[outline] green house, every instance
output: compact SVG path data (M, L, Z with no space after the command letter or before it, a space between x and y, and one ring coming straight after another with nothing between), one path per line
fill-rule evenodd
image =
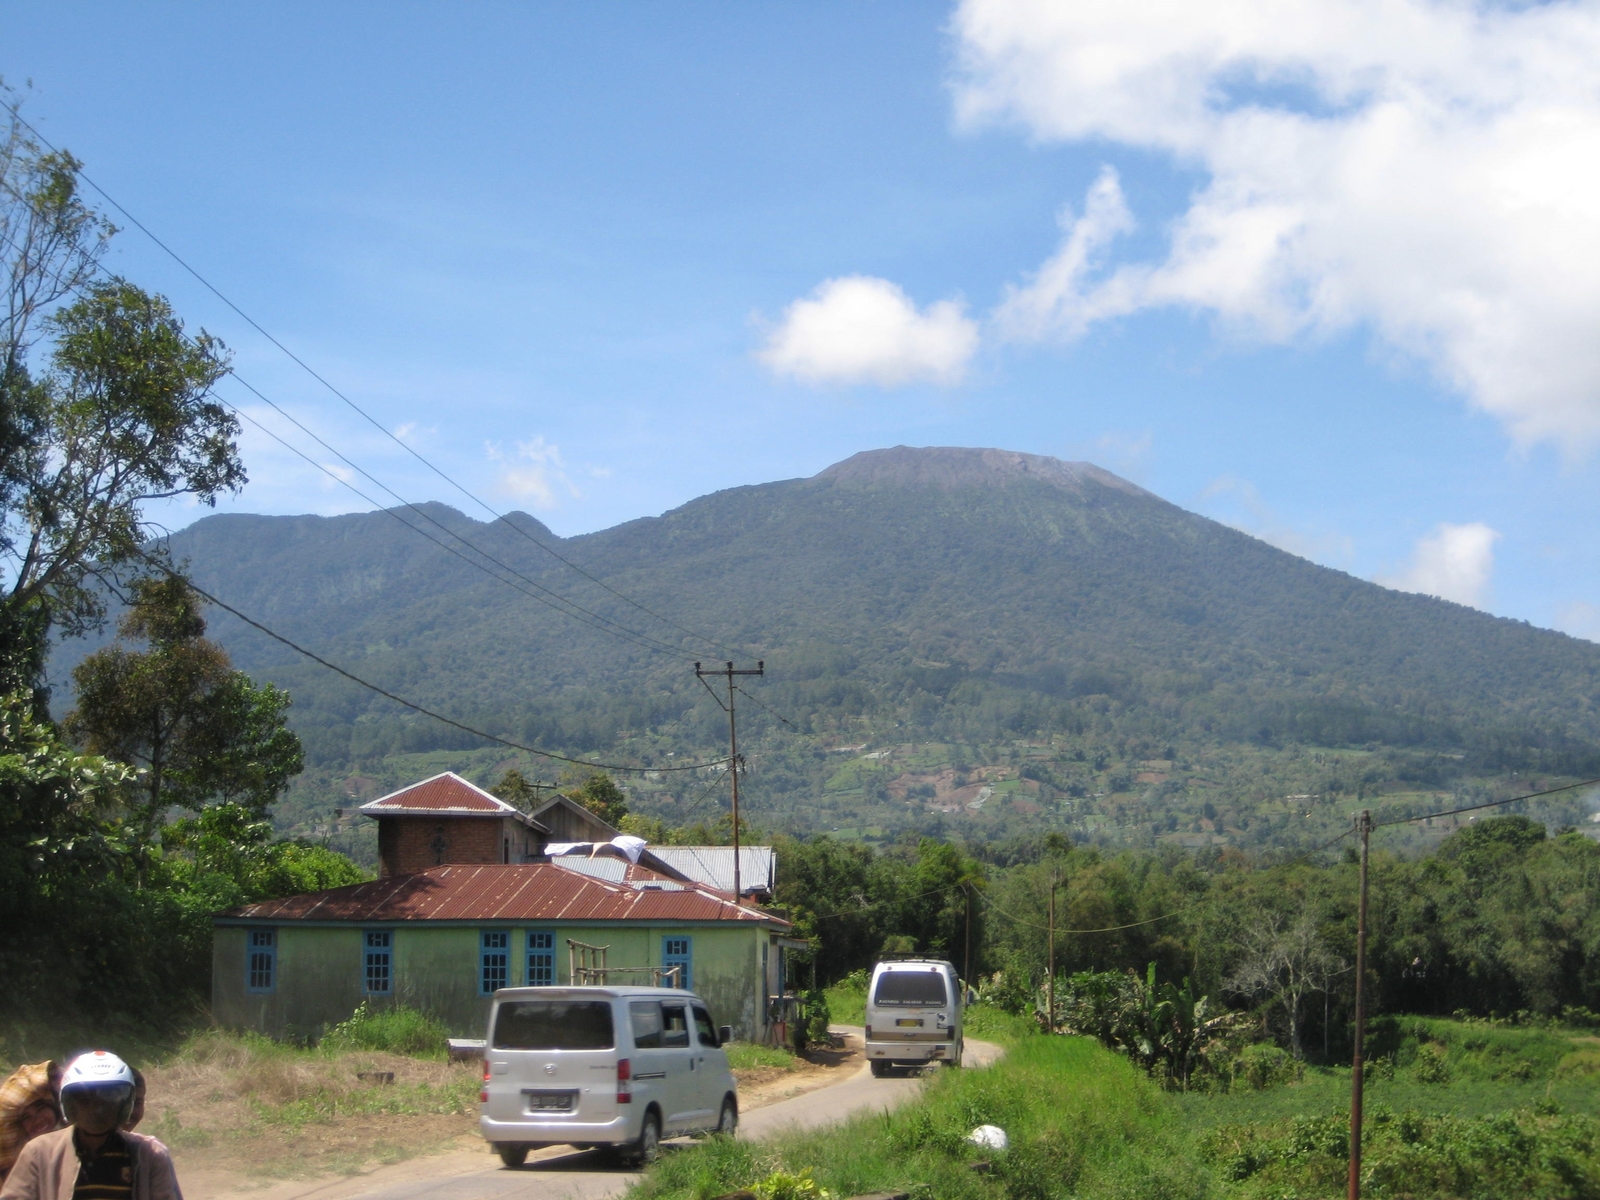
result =
M441 776L363 807L380 821L405 823L380 835L380 878L370 883L251 904L214 916L212 1013L222 1026L306 1038L349 1016L360 1003L410 1005L438 1015L454 1036L483 1037L489 998L500 987L579 983L660 984L690 987L707 1001L717 1022L731 1024L742 1040L777 1041L793 999L785 995L785 955L806 945L791 938L788 921L685 876L643 854L600 845L593 857L545 859L539 825L457 776ZM432 866L417 862L423 856L447 859Z

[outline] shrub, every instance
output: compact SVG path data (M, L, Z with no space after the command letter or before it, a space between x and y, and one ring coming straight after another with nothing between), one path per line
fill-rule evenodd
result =
M1304 1065L1280 1047L1268 1043L1247 1046L1231 1066L1234 1085L1243 1084L1256 1091L1260 1091L1284 1084L1298 1082L1303 1077Z
M828 1045L830 1040L829 1027L831 1020L831 1012L826 992L821 989L811 989L803 994L796 1018L790 1030L790 1042L794 1053L800 1054L813 1045Z
M1441 1044L1429 1042L1419 1047L1413 1070L1414 1076L1420 1083L1445 1085L1450 1081L1451 1073L1445 1050Z
M1364 1132L1363 1189L1366 1194L1427 1200L1496 1200L1510 1196L1566 1200L1586 1200L1600 1189L1600 1122L1591 1117L1564 1117L1550 1110L1520 1111L1473 1118L1399 1113L1374 1105ZM1238 1126L1219 1128L1201 1139L1201 1154L1238 1188L1234 1194L1246 1199L1343 1192L1346 1178L1348 1123L1342 1112L1324 1117L1302 1117L1268 1126Z
M794 1173L775 1171L762 1180L752 1185L751 1190L762 1200L831 1200L832 1194L816 1184L808 1167Z
M383 1051L417 1057L444 1057L448 1032L440 1022L422 1011L403 1005L387 1006L375 1009L364 999L348 1019L333 1026L323 1038L323 1045L330 1049L357 1049Z

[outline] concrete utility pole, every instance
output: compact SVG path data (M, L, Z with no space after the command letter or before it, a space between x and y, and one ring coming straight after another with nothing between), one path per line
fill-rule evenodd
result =
M1057 884L1053 867L1048 900L1047 989L1047 1032L1053 1034L1055 1030L1055 899Z
M1350 1147L1348 1171L1348 1200L1359 1200L1362 1147L1363 1100L1363 1048L1365 1021L1364 985L1368 906L1368 873L1371 824L1370 810L1363 810L1357 821L1357 831L1361 837L1355 991L1354 1044L1352 1063L1352 1091L1350 1121Z
M732 811L735 902L740 902L741 890L739 791L738 775L740 762L737 750L734 676L764 676L764 661L759 661L756 669L735 669L733 661L727 661L722 669L704 670L700 662L695 662L695 674L703 683L706 676L722 676L726 678L727 698L725 708L729 716L730 752L728 767L732 782Z

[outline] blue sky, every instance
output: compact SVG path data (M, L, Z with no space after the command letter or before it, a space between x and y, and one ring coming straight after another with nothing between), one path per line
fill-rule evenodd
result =
M531 510L564 536L659 512L717 488L810 474L861 449L903 444L993 446L1095 461L1169 498L1329 565L1600 640L1600 372L1595 257L1600 248L1600 145L1600 17L1592 3L1469 13L1455 5L1314 1L1275 6L1126 4L1112 17L1087 7L978 0L960 8L905 4L493 5L10 5L0 29L0 73L34 87L24 112L116 197L266 327L393 430L499 507ZM117 238L112 264L230 343L238 373L408 498L469 504L286 360L132 229ZM230 508L274 513L351 511L364 502L252 430L244 440L252 482Z

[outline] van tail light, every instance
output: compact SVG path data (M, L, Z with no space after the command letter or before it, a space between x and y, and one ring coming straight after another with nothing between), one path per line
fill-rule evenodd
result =
M870 1024L865 1026L865 1037L867 1040L871 1040L873 1033L872 1026L871 1028Z
M485 1060L483 1066L483 1071L482 1078L483 1086L480 1092L479 1103L487 1103L489 1098L487 1087L491 1073L489 1062Z
M626 1058L620 1058L617 1063L617 1104L627 1104L632 1102L631 1083L631 1061Z

